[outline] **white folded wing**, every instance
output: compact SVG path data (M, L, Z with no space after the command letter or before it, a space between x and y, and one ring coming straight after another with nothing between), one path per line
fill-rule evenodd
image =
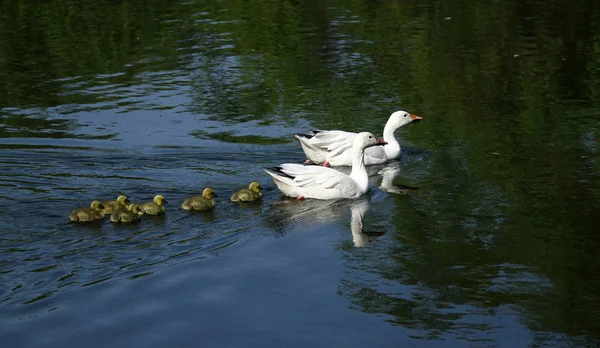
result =
M295 197L302 196L321 199L355 198L361 196L365 192L360 192L357 183L350 177L333 169L315 165L291 164L287 163L274 168L268 168L267 173L273 178L275 183L284 194L291 197Z
M313 136L310 140L311 145L318 148L323 149L328 151L330 156L334 157L339 155L346 151L351 151L357 133L353 133L344 131L333 130L335 131L320 131Z
M350 166L352 163L352 147L357 133L335 130L330 131L314 131L313 133L305 135L294 135L294 138L300 142L308 159L314 163L321 164L327 161L334 166ZM364 159L366 165L379 164L388 161L388 157L383 147L372 147L365 150Z

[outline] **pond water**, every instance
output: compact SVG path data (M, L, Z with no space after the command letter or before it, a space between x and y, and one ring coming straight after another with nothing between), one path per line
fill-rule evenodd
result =
M120 346L381 346L595 346L600 343L600 233L600 154L600 8L590 1L365 1L136 1L106 2L60 0L49 2L6 2L0 8L0 340L5 347ZM371 170L371 190L357 201L305 201L277 205L282 196L262 168L306 159L291 134L316 129L368 130L380 136L391 112L402 109L424 118L395 132L404 150L401 160ZM112 200L121 193L139 203L162 193L169 202L165 217L146 217L136 225L68 224L68 212L95 199ZM182 199L212 186L219 197L214 211L194 214L179 210ZM262 203L236 205L228 201L232 191L259 180L264 189Z

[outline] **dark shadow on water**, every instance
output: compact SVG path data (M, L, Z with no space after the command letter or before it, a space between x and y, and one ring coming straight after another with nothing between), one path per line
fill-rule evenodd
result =
M114 229L121 232L125 232L135 230L139 230L139 226L141 223L141 217L139 220L130 222L116 222L118 223L108 221L105 223L109 224Z
M245 210L251 211L256 214L260 214L262 210L263 199L251 202L230 202L235 206Z
M74 227L75 229L80 230L84 230L97 232L101 230L104 224L108 223L105 218L101 220L97 220L88 222L70 222L69 220L68 224Z
M157 215L153 215L145 214L140 217L143 219L148 219L155 222L162 222L166 221L168 213L163 213L163 214Z
M194 218L198 218L203 222L208 223L213 221L216 220L215 212L215 208L213 208L208 210L202 211L193 210L187 211L184 210L184 213L189 215Z
M171 214L168 212L165 213L160 215L149 215L145 214L141 216L141 221L142 225L147 226L149 224L153 226L153 230L155 228L163 228L167 222L169 218L166 216Z

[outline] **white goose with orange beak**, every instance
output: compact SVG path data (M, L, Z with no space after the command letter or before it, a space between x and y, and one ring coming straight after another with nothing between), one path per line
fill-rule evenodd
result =
M352 165L352 146L357 133L335 130L327 131L317 130L307 134L295 134L294 137L301 145L306 155L308 161L317 164L322 164L326 166L348 166ZM403 126L422 119L423 118L404 111L396 111L390 117L384 128L383 136L383 140L388 143L386 146L369 148L365 151L364 158L365 165L382 164L399 157L401 152L401 148L394 134L397 129Z
M316 165L306 165L294 163L282 164L276 167L266 168L266 172L271 176L279 190L287 196L299 199L307 198L322 199L355 199L360 197L368 191L369 185L369 179L364 162L365 150L374 147L382 147L388 144L384 141L376 138L373 134L366 132L356 134L352 150L352 170L349 176L334 169Z

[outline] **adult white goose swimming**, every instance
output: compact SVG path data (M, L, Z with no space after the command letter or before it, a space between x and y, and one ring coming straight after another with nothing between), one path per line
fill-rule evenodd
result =
M353 156L351 149L357 133L336 130L326 131L319 130L306 134L295 134L294 137L301 145L305 153L308 160L314 163L319 164L338 166L347 166L352 165ZM394 134L395 130L414 121L422 120L422 117L416 116L403 111L396 111L389 118L385 126L383 134L383 140L389 144L383 147L368 148L365 152L365 158L364 160L366 165L381 164L399 157L401 152L401 148Z
M368 192L369 180L364 161L365 149L380 145L387 145L385 141L378 139L372 134L367 132L362 132L355 136L352 149L352 171L349 176L334 169L315 165L293 164L289 163L274 167L266 168L266 172L272 177L279 190L289 197L324 199L358 198Z

